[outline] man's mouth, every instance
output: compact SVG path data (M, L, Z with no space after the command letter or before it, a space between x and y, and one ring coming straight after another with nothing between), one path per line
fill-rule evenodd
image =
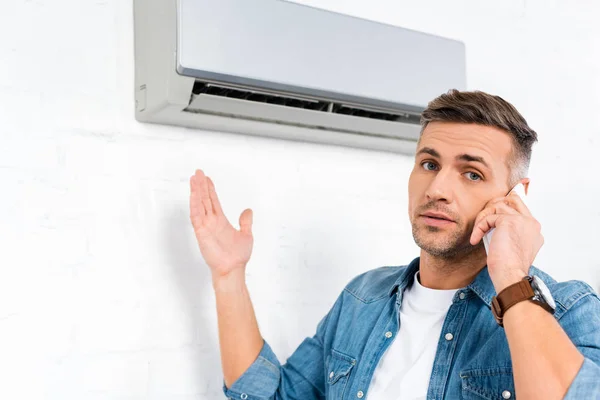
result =
M429 211L419 215L424 221L427 225L439 227L446 226L455 223L453 219L449 215L439 212Z
M446 214L445 213L429 211L422 214L420 215L423 217L439 220L443 220L451 222L454 222L452 218Z

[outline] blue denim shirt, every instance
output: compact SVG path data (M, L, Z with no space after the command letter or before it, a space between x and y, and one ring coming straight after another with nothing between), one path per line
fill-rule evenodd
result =
M300 400L324 399L339 400L366 398L374 371L380 359L399 331L399 313L404 289L411 285L419 265L419 257L407 266L378 268L357 276L344 289L329 312L318 324L315 335L304 340L282 367L269 345L265 342L259 356L243 375L228 388L223 386L224 393L230 399L253 400L263 399ZM516 397L509 349L505 332L494 320L490 306L495 289L485 267L471 284L457 292L446 316L438 344L427 395L427 400L456 399L505 399L509 392L511 400ZM548 275L532 266L529 273L538 276L546 283L554 298L557 306L554 316L585 358L584 363L566 395L565 399L600 399L600 298L589 285L580 281L558 283Z

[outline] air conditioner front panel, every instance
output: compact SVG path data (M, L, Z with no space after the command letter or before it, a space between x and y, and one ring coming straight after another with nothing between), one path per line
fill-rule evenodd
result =
M414 123L394 122L329 113L303 109L298 109L235 99L212 96L196 96L185 110L186 112L202 114L209 114L256 121L276 123L307 128L319 129L358 134L375 138L401 139L416 142L420 133L420 126ZM324 136L328 135L323 131Z
M432 99L451 88L464 89L466 85L464 47L461 42L279 0L177 0L177 71L183 75L201 79L278 91L383 107L419 111Z

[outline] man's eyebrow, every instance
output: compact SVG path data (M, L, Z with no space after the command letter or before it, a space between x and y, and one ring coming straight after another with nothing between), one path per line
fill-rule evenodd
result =
M460 161L473 162L478 162L482 164L488 168L490 167L483 157L479 156L475 156L470 154L466 154L457 155L456 160ZM432 148L428 147L423 147L418 151L416 155L424 154L428 154L436 158L441 158L439 152Z
M429 147L424 147L418 151L417 154L417 155L424 154L428 154L432 156L437 158L441 158L440 154L434 149Z
M470 155L468 154L463 154L456 157L457 161L458 160L469 162L478 162L482 164L488 168L490 168L489 166L483 158L484 157Z

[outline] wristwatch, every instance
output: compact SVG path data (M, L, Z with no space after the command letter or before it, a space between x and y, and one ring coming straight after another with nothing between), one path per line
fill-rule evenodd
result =
M556 308L555 302L549 290L543 281L536 276L526 276L521 281L509 286L503 290L496 296L492 300L492 311L497 323L503 327L503 317L507 310L514 305L522 301L530 300L539 305L553 315Z

